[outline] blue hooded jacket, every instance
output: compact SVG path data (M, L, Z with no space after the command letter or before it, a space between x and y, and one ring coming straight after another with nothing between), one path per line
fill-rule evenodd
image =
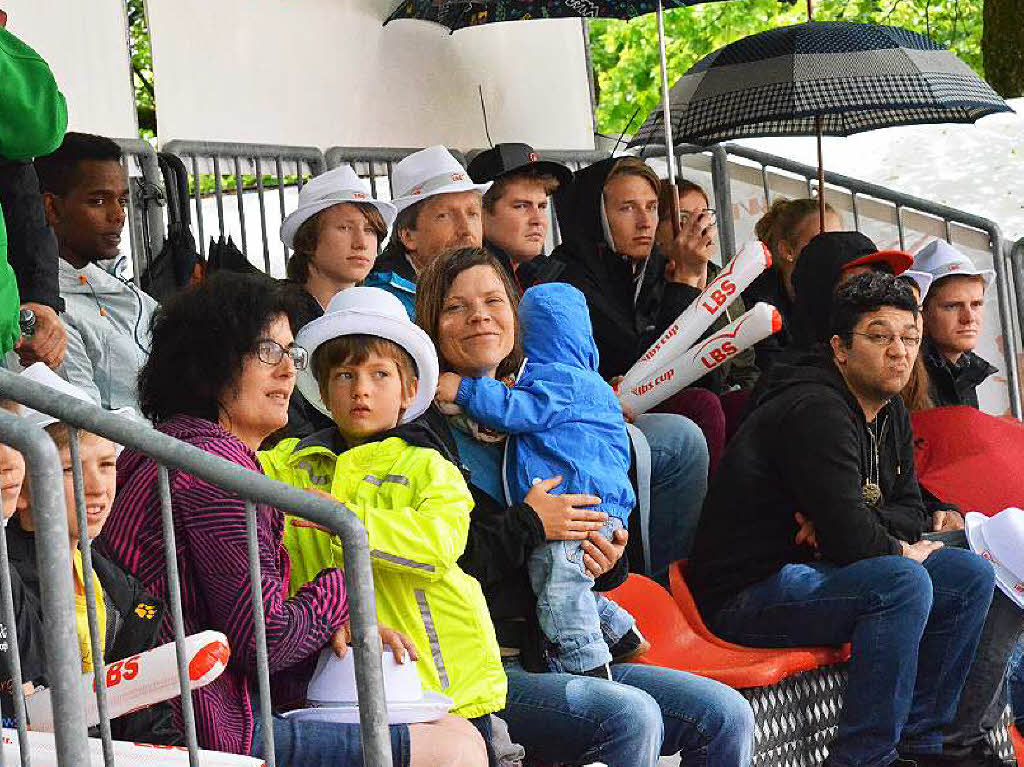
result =
M462 378L455 402L482 425L511 435L505 470L510 502L522 502L534 482L559 475L564 479L557 492L599 495L603 501L600 510L621 520L625 526L636 499L629 479L630 445L621 407L613 390L598 374L598 354L585 297L577 288L560 282L533 286L524 293L520 309L526 364L513 388L491 378Z

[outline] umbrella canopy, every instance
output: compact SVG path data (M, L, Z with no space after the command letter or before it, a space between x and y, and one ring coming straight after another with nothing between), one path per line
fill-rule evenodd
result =
M812 21L751 35L717 50L693 66L670 90L671 134L676 143L711 144L737 138L806 135L844 136L883 127L925 123L973 122L986 115L1013 110L958 57L920 34L900 28L843 21ZM666 144L661 106L649 116L629 145Z
M512 0L408 0L397 7L384 24L399 19L415 19L429 21L443 26L452 31L467 27L499 22L553 18L567 18L576 17L628 19L657 11L658 0L527 0L523 2ZM695 0L664 0L663 5L667 9L698 4Z

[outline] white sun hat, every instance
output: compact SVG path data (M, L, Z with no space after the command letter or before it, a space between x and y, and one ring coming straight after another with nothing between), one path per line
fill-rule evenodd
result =
M419 151L404 158L394 166L391 183L393 202L399 212L418 202L439 194L475 191L483 194L490 188L493 182L474 184L469 173L445 147L437 145Z
M984 278L986 288L990 288L995 278L995 272L990 269L980 269L976 267L968 256L962 253L944 240L934 240L919 251L914 257L913 270L928 272L935 282L949 276L980 276Z
M436 392L439 368L435 347L427 334L410 320L404 306L398 298L385 290L369 287L352 287L337 293L329 304L324 315L304 326L296 338L296 343L306 349L311 359L319 345L341 336L362 334L376 336L393 341L410 354L417 368L418 386L416 397L401 419L402 423L409 422L427 410ZM322 400L312 363L298 373L297 386L304 397L321 412L330 417L330 411Z
M997 586L1019 607L1024 608L1024 509L1010 507L989 518L976 512L968 512L965 517L966 533L971 550L983 557L991 563L995 571Z
M359 178L350 165L344 164L336 168L318 175L305 184L299 193L298 208L286 217L281 227L280 234L283 243L291 249L295 234L304 222L321 211L340 203L363 203L371 205L380 213L386 226L390 230L397 213L395 206L388 202L374 199L371 193L369 183Z
M902 278L906 278L913 281L917 285L919 293L919 299L922 303L934 279L930 273L911 269L907 269L899 275Z

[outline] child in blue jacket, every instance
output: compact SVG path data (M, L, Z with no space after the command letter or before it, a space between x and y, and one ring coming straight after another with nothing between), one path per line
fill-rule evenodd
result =
M522 502L532 485L551 477L562 475L561 492L596 495L603 500L598 510L609 514L601 533L610 540L615 530L625 527L636 498L629 479L630 445L620 404L611 387L598 374L598 352L584 295L575 286L551 282L526 290L519 309L526 363L512 388L490 377L463 378L449 372L440 376L437 400L454 402L484 426L510 435L504 466L506 492L511 502ZM566 540L542 544L532 552L528 567L537 602L538 620L550 645L549 660L552 670L611 679L608 663L638 654L647 647L631 616L612 601L591 591L594 582L584 566L581 542Z

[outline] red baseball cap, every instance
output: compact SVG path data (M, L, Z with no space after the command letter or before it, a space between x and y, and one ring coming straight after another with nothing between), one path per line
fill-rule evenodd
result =
M896 250L889 250L885 251L876 251L860 257L843 265L842 272L858 266L865 266L882 263L887 265L894 275L899 275L911 267L914 262L913 256L907 252Z

